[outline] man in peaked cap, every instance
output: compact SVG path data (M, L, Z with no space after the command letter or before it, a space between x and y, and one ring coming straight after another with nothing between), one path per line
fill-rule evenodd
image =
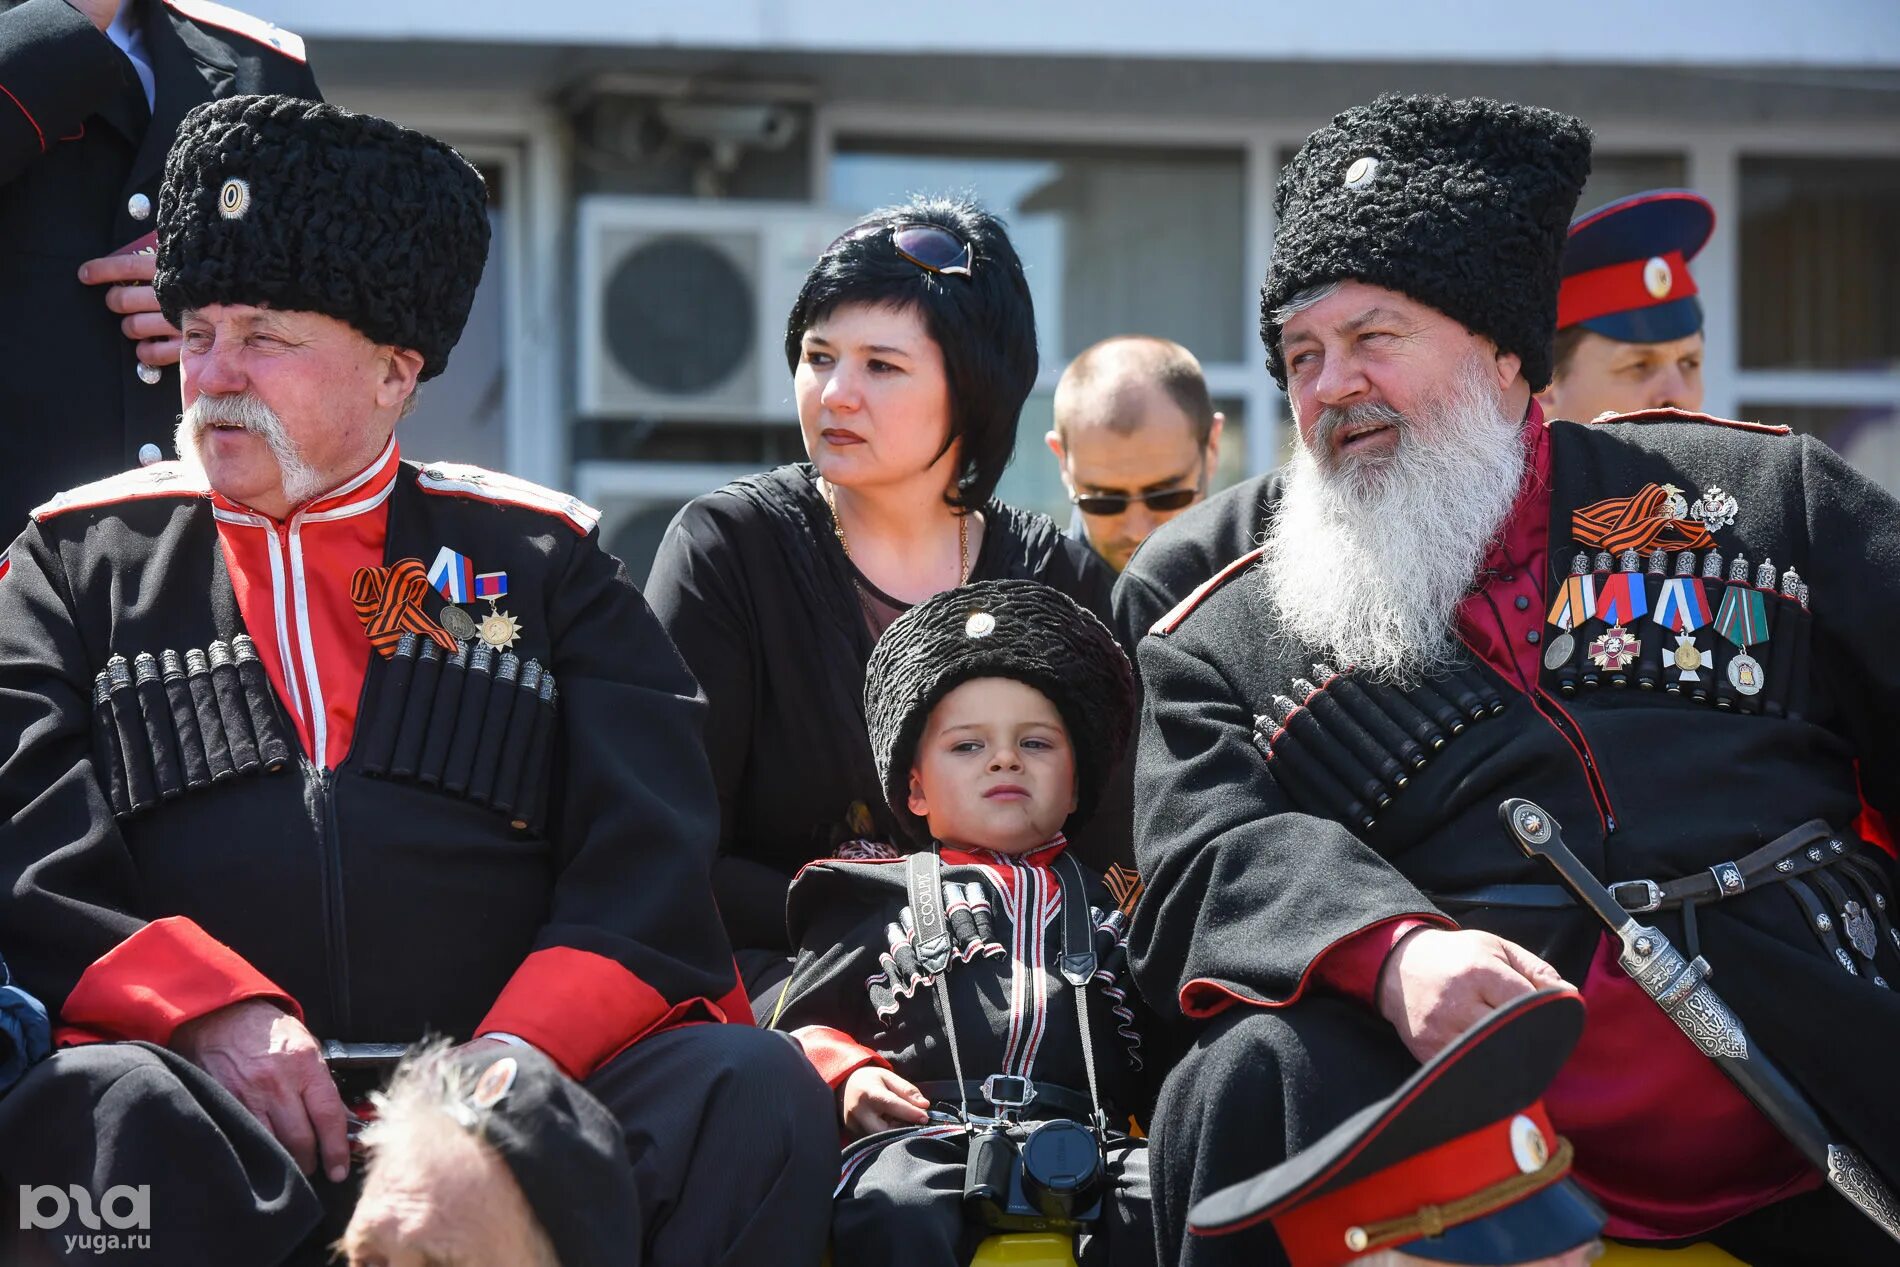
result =
M1666 189L1637 193L1581 215L1572 224L1564 254L1551 383L1538 397L1548 416L1587 422L1606 412L1620 413L1659 408L1699 411L1702 405L1703 313L1689 263L1706 244L1715 226L1715 210L1706 199L1690 191Z
M1196 1235L1218 1237L1247 1225L1271 1222L1294 1267L1333 1267L1354 1262L1488 1264L1548 1263L1555 1267L1579 1267L1593 1258L1603 1218L1597 1206L1568 1179L1572 1146L1555 1133L1540 1097L1584 1030L1584 1004L1572 991L1546 990L1516 998L1485 1017L1383 1098L1361 1109L1313 1145L1259 1176L1212 1194L1192 1209L1189 1224Z
M1862 810L1900 811L1900 676L1884 633L1900 596L1900 507L1823 446L1776 428L1661 410L1590 424L1549 421L1533 396L1551 381L1562 255L1574 201L1588 171L1589 135L1575 118L1495 101L1391 96L1343 113L1311 136L1284 172L1261 326L1270 368L1288 390L1299 437L1263 547L1235 562L1160 620L1138 649L1146 700L1136 762L1137 860L1147 887L1130 939L1142 993L1196 1040L1163 1089L1152 1130L1156 1220L1164 1252L1186 1263L1278 1261L1281 1249L1265 1222L1215 1239L1187 1235L1189 1208L1308 1146L1502 1002L1572 982L1591 1004L1583 1039L1544 1097L1553 1124L1575 1144L1575 1180L1606 1208L1608 1235L1644 1243L1710 1237L1756 1262L1889 1261L1894 1249L1621 971L1605 930L1498 828L1499 803L1525 796L1562 822L1579 862L1716 974L1717 987L1761 1047L1889 1182L1900 1172L1900 1100L1862 1054L1900 1042L1893 871Z
M38 508L0 569L0 848L0 921L19 982L54 1005L58 1051L8 1096L0 1137L3 1179L38 1185L149 1185L150 1262L267 1263L323 1255L352 1202L346 1110L318 1044L405 1044L442 1032L490 1054L532 1047L605 1105L629 1140L641 1235L620 1261L816 1262L833 1144L827 1095L793 1044L754 1028L710 894L717 805L700 738L704 698L621 566L600 547L594 511L566 495L476 467L402 462L395 430L419 382L440 372L461 332L489 244L481 177L446 144L384 120L280 96L209 103L184 120L159 201L158 299L184 335L180 457L69 492Z

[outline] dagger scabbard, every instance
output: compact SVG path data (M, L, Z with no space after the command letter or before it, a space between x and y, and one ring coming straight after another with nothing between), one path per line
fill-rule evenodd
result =
M1528 800L1512 798L1499 805L1500 822L1522 852L1548 862L1584 906L1598 916L1621 941L1620 965L1703 1053L1709 1057L1847 1200L1896 1240L1900 1242L1900 1202L1858 1151L1839 1141L1808 1099L1759 1048L1752 1045L1740 1020L1707 982L1712 970L1703 958L1687 959L1659 929L1638 923L1564 844L1558 824L1545 810Z

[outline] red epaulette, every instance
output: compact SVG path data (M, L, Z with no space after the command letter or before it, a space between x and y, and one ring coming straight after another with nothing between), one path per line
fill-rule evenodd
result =
M560 518L583 537L598 525L600 512L573 496L514 476L467 464L433 462L419 469L416 482L423 491L440 495L458 496L525 508Z
M166 5L187 19L250 39L300 63L307 61L304 43L301 37L260 18L209 0L165 0Z
M1265 547L1258 547L1236 559L1196 588L1170 611L1155 622L1150 629L1151 634L1167 635L1172 633L1178 626L1204 599L1234 576L1244 571L1262 556Z
M180 462L166 461L130 470L62 492L32 510L29 515L34 522L41 523L66 512L158 497L202 497L208 493L208 487L188 475Z
M1626 423L1671 422L1690 422L1783 436L1792 434L1791 428L1785 425L1761 423L1729 419L1703 413L1667 407L1619 413L1606 412L1591 420L1591 425Z

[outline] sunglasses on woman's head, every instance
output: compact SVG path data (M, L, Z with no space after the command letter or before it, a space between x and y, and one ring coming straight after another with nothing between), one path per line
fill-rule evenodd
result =
M1071 494L1070 501L1084 514L1099 516L1119 515L1125 512L1132 501L1141 501L1149 510L1166 512L1182 510L1192 504L1200 492L1200 485L1195 485L1131 495L1113 494Z
M891 229L893 247L901 257L933 274L971 276L973 267L973 248L940 226L917 222L906 222ZM842 235L827 247L824 254L828 255L845 241L877 232L878 227L857 227Z

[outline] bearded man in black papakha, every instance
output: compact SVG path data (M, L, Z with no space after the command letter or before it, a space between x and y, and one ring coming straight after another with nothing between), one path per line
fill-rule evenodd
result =
M1575 1178L1608 1211L1608 1235L1638 1242L1709 1238L1756 1262L1889 1261L1893 1244L1842 1200L1622 971L1602 927L1500 830L1499 803L1520 796L1545 806L1585 865L1693 957L1700 952L1754 1040L1890 1182L1900 1175L1900 1105L1880 1056L1900 1042L1891 864L1862 809L1900 814L1900 670L1890 650L1900 582L1900 507L1820 444L1776 428L1663 410L1581 424L1545 418L1531 397L1549 378L1561 247L1591 146L1582 124L1553 112L1480 100L1386 97L1315 132L1284 173L1261 321L1270 366L1291 397L1300 439L1266 542L1165 617L1139 648L1145 699L1136 775L1139 865L1148 886L1130 940L1144 995L1192 1028L1197 1046L1164 1086L1153 1133L1160 1241L1184 1263L1274 1261L1278 1248L1264 1226L1213 1241L1185 1234L1193 1202L1278 1162L1394 1086L1488 1008L1530 990L1574 982L1589 1002L1589 1027L1544 1102L1576 1152Z
M282 97L238 97L194 110L171 153L159 208L158 297L184 333L181 457L67 493L37 510L0 569L0 928L18 981L57 1007L58 1051L0 1102L0 1188L149 1186L149 1263L323 1261L353 1198L345 1110L317 1042L408 1044L437 1032L490 1055L533 1046L605 1104L628 1138L641 1234L620 1262L816 1263L822 1248L830 1131L824 1090L792 1043L754 1028L710 894L718 809L701 739L704 698L621 566L601 548L593 510L562 494L474 467L401 462L394 430L419 381L440 372L463 326L489 244L484 191L477 172L443 143L381 120Z

